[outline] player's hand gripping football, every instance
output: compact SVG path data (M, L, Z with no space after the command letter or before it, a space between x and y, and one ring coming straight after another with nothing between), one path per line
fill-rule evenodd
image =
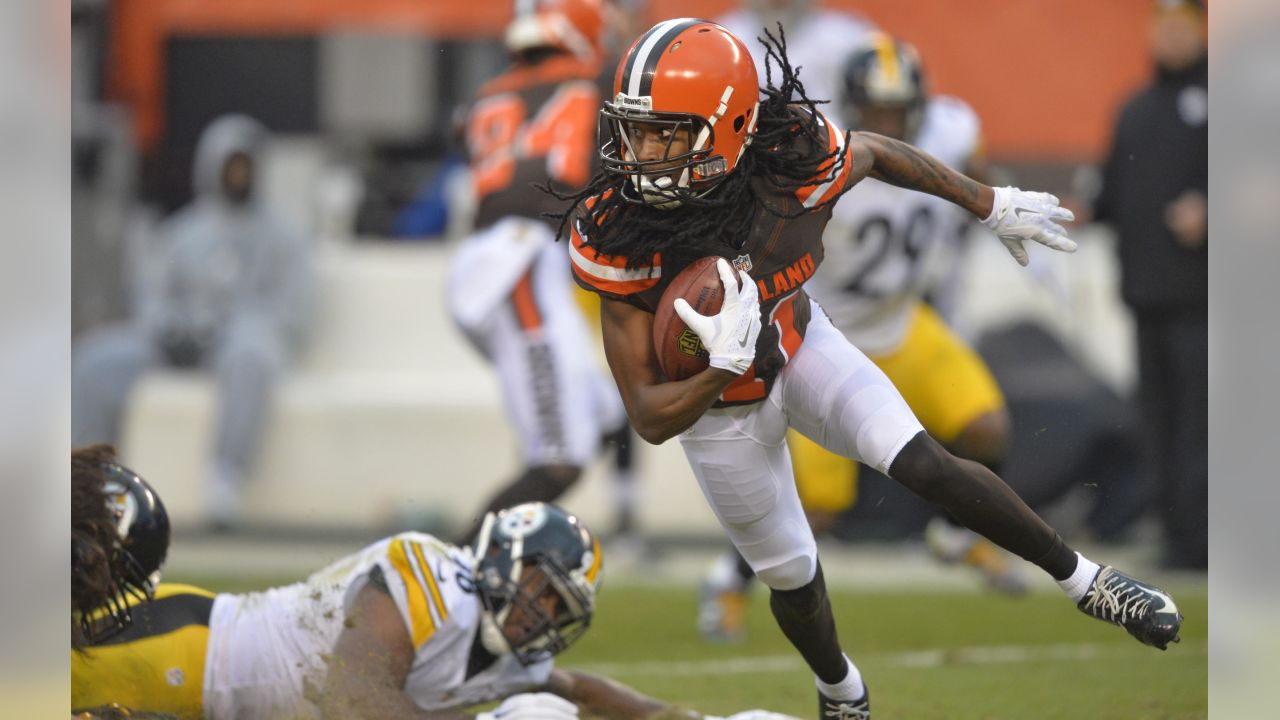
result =
M705 316L697 312L682 297L674 300L674 309L681 320L698 335L709 354L709 366L726 370L738 375L744 374L754 361L756 341L761 329L760 307L755 283L745 271L738 271L742 284L741 288L728 261L722 258L715 263L726 293L719 313L712 316Z
M578 710L575 704L558 696L548 693L523 693L509 697L496 709L478 714L475 720L577 720Z
M1024 241L1031 240L1056 250L1073 253L1078 245L1067 236L1067 231L1055 221L1074 221L1074 214L1068 209L1060 207L1058 198L1050 193L1024 191L1014 187L996 187L992 212L982 222L994 232L1020 265L1028 266L1028 252L1023 246Z

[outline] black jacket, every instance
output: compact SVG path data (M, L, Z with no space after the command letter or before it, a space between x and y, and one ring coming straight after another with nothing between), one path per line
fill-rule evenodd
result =
M1102 187L1094 208L1095 220L1113 223L1118 233L1123 295L1125 302L1138 311L1194 310L1207 307L1207 244L1193 250L1179 245L1165 223L1165 207L1187 190L1196 189L1208 196L1207 59L1180 73L1158 72L1154 83L1135 94L1123 108L1116 124L1111 151L1104 166Z

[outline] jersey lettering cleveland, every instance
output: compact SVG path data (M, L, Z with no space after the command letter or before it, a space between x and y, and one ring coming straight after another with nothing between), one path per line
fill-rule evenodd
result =
M600 101L596 67L567 56L555 56L536 64L517 66L484 85L467 118L467 144L474 192L478 202L475 224L480 230L507 216L518 216L548 222L542 213L559 211L562 202L532 186L553 181L563 189L580 187L590 178L596 160L596 119Z
M718 238L705 241L677 259L658 254L638 267L628 268L627 257L602 255L591 246L578 221L572 222L570 252L575 279L581 286L608 299L626 302L653 314L666 287L694 258L715 255L728 259L737 269L746 270L756 283L761 307L762 324L753 365L726 389L715 407L755 403L766 397L778 373L800 347L810 316L810 304L803 287L823 260L822 233L831 215L831 204L793 218L781 217L819 206L845 190L851 179L851 158L842 129L818 115L819 131L826 133L826 153L839 149L844 153L844 163L825 163L814 178L817 182L794 191L781 189L763 176L751 179L759 196L777 212L758 207L746 240L738 248ZM587 201L586 208L594 206L594 198Z

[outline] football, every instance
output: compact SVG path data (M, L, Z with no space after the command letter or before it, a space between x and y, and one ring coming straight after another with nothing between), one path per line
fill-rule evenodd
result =
M716 266L717 256L708 256L695 261L682 270L666 288L657 307L653 327L654 348L660 366L667 379L673 381L682 380L697 374L709 366L709 355L696 333L681 320L674 308L675 299L683 297L694 310L704 315L713 315L719 312L724 298L724 287Z

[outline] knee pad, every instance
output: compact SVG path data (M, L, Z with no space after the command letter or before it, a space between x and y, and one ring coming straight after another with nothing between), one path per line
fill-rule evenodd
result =
M817 570L817 553L816 542L806 522L801 520L782 523L765 540L755 543L744 543L738 547L739 551L752 567L761 581L773 590L791 590L804 586L812 580Z
M797 589L809 583L815 575L817 566L816 548L809 552L802 553L767 567L754 567L755 571L758 578L771 589L784 591Z

